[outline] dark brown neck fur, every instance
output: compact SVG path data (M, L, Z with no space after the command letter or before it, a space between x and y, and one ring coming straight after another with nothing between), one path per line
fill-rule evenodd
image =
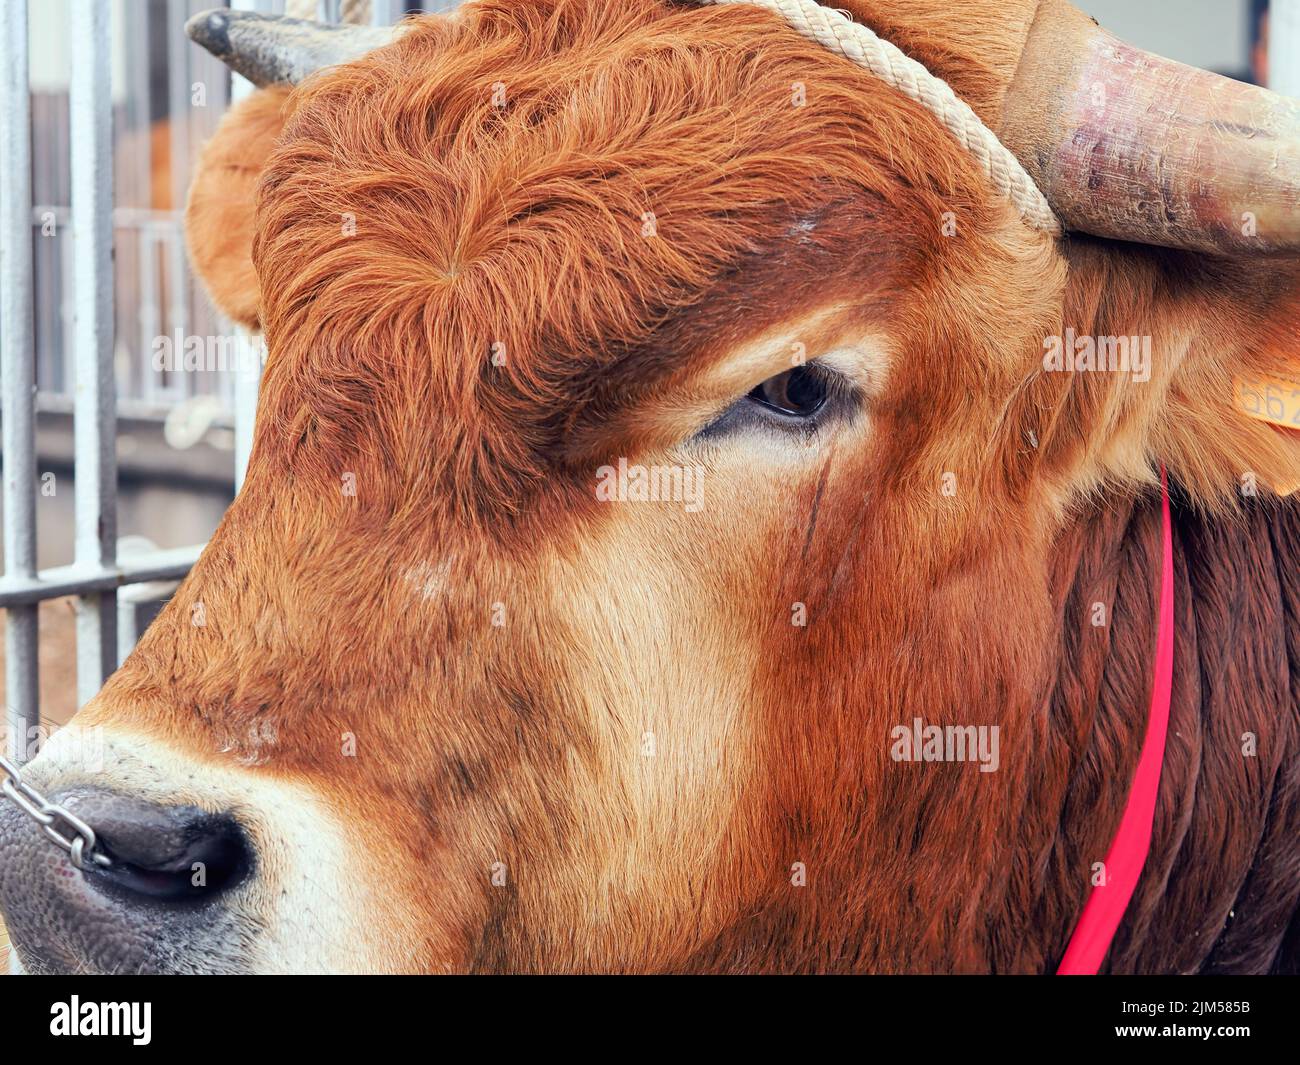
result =
M1300 925L1296 924L1300 861L1300 508L1259 502L1246 507L1240 520L1208 519L1175 504L1174 521L1176 631L1173 699L1151 855L1107 961L1108 972L1257 973L1296 969L1300 957ZM1052 758L1066 762L1067 772L1045 766L1040 780L1068 780L1063 793L1045 794L1025 808L1052 838L1024 840L1043 864L1043 891L1032 919L1056 958L1086 896L1089 867L1103 858L1125 803L1147 720L1154 654L1160 529L1158 500L1149 497L1134 504L1108 506L1081 519L1060 539L1056 570L1062 637L1060 670L1051 703ZM1095 602L1107 604L1108 625L1093 628L1090 616ZM1256 737L1254 757L1243 754L1246 733ZM1009 945L1003 960L1016 969L1017 951Z

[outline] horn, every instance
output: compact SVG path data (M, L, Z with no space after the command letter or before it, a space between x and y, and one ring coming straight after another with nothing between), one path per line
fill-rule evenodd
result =
M353 60L374 49L390 43L397 32L394 27L364 27L348 25L328 25L285 17L266 16L251 12L216 9L197 14L186 23L185 30L188 37L259 87L277 83L297 84L316 71Z
M1300 255L1300 101L1143 52L1118 40L1064 0L1043 0L1006 98L999 135L1031 174L1067 227L1097 236L1229 256Z

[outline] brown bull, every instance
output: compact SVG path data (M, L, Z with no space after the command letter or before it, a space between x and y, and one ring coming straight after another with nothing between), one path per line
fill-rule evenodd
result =
M122 668L28 773L97 828L111 868L80 875L16 811L0 810L0 903L28 970L227 971L346 970L1051 972L1059 961L1121 817L1147 721L1161 564L1158 468L1174 482L1176 646L1172 708L1151 855L1106 963L1113 972L1269 972L1300 966L1300 509L1272 491L1298 480L1300 438L1237 410L1233 379L1287 371L1300 318L1294 169L1300 123L1261 90L1232 104L1234 126L1204 110L1236 96L1209 80L1178 83L1181 113L1141 140L1143 111L1105 111L1130 84L1072 8L1034 0L850 0L848 11L944 78L1018 154L1072 232L1062 238L1029 229L933 113L759 8L634 0L484 0L450 18L415 19L393 43L289 87L267 87L233 110L205 155L188 216L193 256L219 305L265 331L269 350L248 481L186 583ZM897 738L917 726L969 738L962 759L907 757ZM1053 371L1047 356L1069 336L1130 357ZM1174 68L1125 51L1157 90Z

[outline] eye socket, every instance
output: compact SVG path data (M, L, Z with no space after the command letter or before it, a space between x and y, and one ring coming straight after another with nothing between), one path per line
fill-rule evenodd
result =
M746 395L747 399L790 418L811 419L826 405L831 393L831 383L824 374L807 365L801 365L764 381Z
M696 439L707 440L748 429L793 434L805 440L811 439L834 419L852 417L861 405L862 399L856 388L839 373L814 360L778 374L759 384L696 434Z

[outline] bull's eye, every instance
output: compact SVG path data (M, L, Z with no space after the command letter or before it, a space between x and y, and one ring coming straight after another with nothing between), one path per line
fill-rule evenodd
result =
M697 434L699 439L715 439L725 434L750 430L793 434L802 439L812 439L830 420L849 415L861 404L856 388L841 374L814 360L770 377L749 391Z
M766 380L748 394L746 398L788 417L806 419L814 417L825 405L830 394L830 383L825 374L813 367L802 365Z

